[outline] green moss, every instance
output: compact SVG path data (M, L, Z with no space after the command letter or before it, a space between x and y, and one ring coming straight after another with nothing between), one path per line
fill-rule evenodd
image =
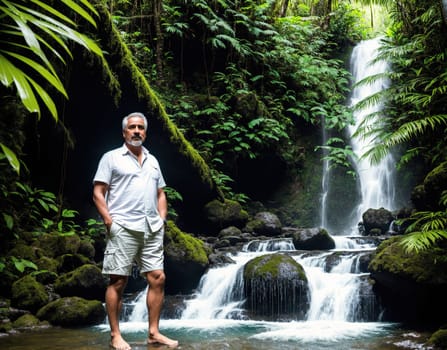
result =
M222 228L228 226L233 225L237 227L242 227L247 221L249 217L248 213L245 211L237 201L225 199L224 201L214 200L206 204L205 209L204 207L207 217L207 219L214 224Z
M49 257L43 256L36 261L36 265L38 266L39 270L46 270L55 273L57 273L60 263L55 259Z
M37 282L35 278L30 275L24 277L13 283L11 290L12 292L12 296L11 300L13 305L19 308L25 309L33 312L42 306L48 303L49 298L43 285Z
M208 256L211 252L210 248L205 245L203 241L181 231L172 221L168 221L166 232L166 239L170 250L174 251L176 255L180 255L187 260L191 260L203 265L207 265L209 263Z
M114 50L113 54L120 59L116 66L125 74L130 77L138 96L142 101L146 101L149 111L158 118L161 123L163 130L169 133L171 142L176 146L181 154L190 161L194 168L196 168L203 183L208 185L210 190L214 189L219 196L223 198L222 192L216 185L211 175L210 169L204 160L200 155L185 138L168 116L164 107L144 76L135 64L130 51L122 39L119 33L115 27L109 24L113 23L107 7L102 5L98 7L101 16L107 19L100 22L106 24L102 29L103 35L106 39L111 41L110 46Z
M59 299L48 304L41 308L37 313L37 317L42 320L46 320L55 325L71 327L76 326L85 326L99 323L103 321L106 314L103 306L101 302L97 300L87 300L77 297L68 297Z
M20 242L14 247L14 248L10 250L8 255L13 256L20 259L25 259L31 261L35 261L37 257L36 254L36 248L24 243Z
M29 328L37 326L41 323L40 322L38 318L31 314L27 314L20 316L18 319L13 322L13 327L16 328Z
M6 333L12 330L13 326L12 328L12 323L10 322L1 322L0 325L0 333Z
M287 265L292 266L298 273L301 280L308 281L304 270L301 265L288 255L282 254L270 254L266 255L260 256L249 261L246 265L244 269L244 278L255 278L272 279L276 279L284 276L278 276L283 273L282 266Z
M393 237L380 244L369 266L370 271L375 272L388 272L406 277L420 283L439 284L443 284L447 283L447 255L445 250L437 247L416 254L412 253L406 253L401 243L402 237Z
M428 345L431 345L436 347L436 349L447 349L447 329L439 329L439 330L434 333L433 333L428 342Z

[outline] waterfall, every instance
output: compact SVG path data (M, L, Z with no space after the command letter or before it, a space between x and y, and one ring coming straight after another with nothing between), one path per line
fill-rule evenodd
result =
M253 341L269 339L273 341L281 340L317 343L321 340L335 342L342 339L341 346L333 349L344 349L346 339L353 339L355 349L358 345L356 338L379 333L388 326L380 321L381 308L372 289L365 263L378 242L370 237L361 237L351 234L332 236L337 248L327 251L296 251L291 238L280 238L264 240L253 240L245 244L241 251L230 256L234 263L211 268L203 275L195 293L185 299L180 317L175 319L162 320L164 328L185 331L184 335L192 333L195 340L203 333L204 337L213 339L218 335L226 339L228 332L232 332L243 339L242 333L249 334L245 340ZM280 314L274 321L254 320L246 309L243 272L245 264L256 257L275 252L286 253L302 266L307 277L309 298L305 312L288 313L284 320ZM355 223L342 223L350 227L356 227L361 218L362 213L369 208L385 207L390 210L394 209L393 159L390 155L376 167L362 161L355 164L360 187L361 203L354 209ZM379 39L361 42L352 52L351 69L356 83L368 76L382 72L387 69L386 63L368 64L375 55L379 46ZM147 323L145 291L134 301L133 312L122 326L122 330L146 329ZM354 152L360 155L372 140L353 139L352 134L364 117L375 110L380 110L380 104L355 113L356 125L349 130ZM386 87L387 81L379 81L371 86L358 86L352 91L351 105ZM322 212L323 228L328 224L326 202L330 195L329 172L325 172L323 181ZM329 164L325 162L325 170L329 169ZM278 299L265 302L278 303ZM311 349L320 349L320 347L305 347Z
M362 214L370 208L378 209L382 207L389 210L396 210L395 187L395 162L391 154L387 155L379 164L375 165L370 164L369 160L360 158L364 153L374 142L371 137L353 137L354 133L362 123L366 125L376 124L380 122L380 117L374 118L374 122L366 117L373 113L380 113L383 105L379 102L354 111L354 118L355 124L347 127L347 136L353 151L356 156L352 163L357 176L356 183L352 184L348 183L353 179L344 178L330 170L330 165L327 161L323 165L322 201L321 214L322 227L335 231L339 230L348 234L354 235L358 234L358 224L362 219ZM380 44L380 38L362 41L354 47L350 61L350 69L352 76L353 87L348 103L352 107L364 99L377 93L388 87L389 83L388 79L377 79L372 83L356 85L361 81L368 77L383 73L390 69L386 61L372 62L377 55ZM340 181L346 187L346 191L353 186L357 187L357 193L350 194L352 198L340 200L340 196L346 197L347 195L333 189L340 188ZM338 222L340 217L346 218L343 222ZM323 131L323 138L327 138L325 129Z
M367 209L372 208L376 209L382 207L389 210L394 210L395 194L394 178L395 166L395 162L392 155L388 154L378 165L371 165L369 161L364 159L355 160L354 164L359 180L361 198L361 202L355 209L355 213L354 218L355 222L351 223L351 227L355 228L361 219L362 215ZM383 61L372 63L372 60L377 57L378 50L380 46L380 38L373 39L360 42L353 50L351 57L350 65L354 83L357 83L368 77L385 72L389 69L387 62ZM382 106L380 101L375 104L354 112L355 125L349 127L348 132L354 153L360 158L363 154L374 142L370 137L351 137L360 124L365 122L365 118L372 113L380 112ZM357 86L352 90L350 105L354 106L359 102L372 95L388 87L389 82L385 79L379 79L372 83ZM373 122L378 123L375 117ZM365 125L371 125L372 121L368 123Z
M303 266L309 282L311 298L310 308L306 318L307 321L356 321L359 317L358 312L372 307L364 304L375 300L360 300L360 292L363 276L368 275L359 271L358 261L362 251L367 253L372 248L364 248L358 250L359 245L353 244L357 249L350 251L349 249L337 254L336 259L332 256L339 250L315 253L301 252L297 254L290 239L274 239L265 241L253 241L246 244L240 253L231 257L236 262L227 266L210 269L202 278L197 292L192 299L186 302L186 307L181 317L184 320L241 319L246 318L243 311L244 302L242 273L244 265L250 260L257 256L274 252L293 252L292 257ZM377 313L367 315L363 314L360 318L370 320L377 317Z

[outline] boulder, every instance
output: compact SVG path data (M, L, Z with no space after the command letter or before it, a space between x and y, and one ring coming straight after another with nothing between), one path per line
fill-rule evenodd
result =
M21 331L24 330L28 330L38 328L47 327L49 326L48 322L42 322L35 316L31 314L25 314L13 322L12 325L13 328Z
M87 299L104 300L104 298L106 287L106 283L101 271L96 265L88 264L80 267L68 273L62 275L58 277L54 285L55 291L63 297L74 296L78 296Z
M204 208L205 215L207 223L206 227L207 226L212 233L217 233L224 228L231 226L242 228L246 223L248 219L248 214L241 206L238 202L231 200L226 199L222 201L218 200L214 200L206 204Z
M406 252L401 242L403 236L396 236L382 242L377 249L369 265L369 270L371 274L371 278L375 280L375 290L382 300L385 308L384 320L413 322L425 325L445 322L445 316L447 312L447 256L445 248L435 247L416 253L410 253Z
M248 222L244 230L258 236L260 235L271 236L269 237L280 235L282 229L282 225L277 215L270 212L264 211L256 214L254 218Z
M434 211L443 210L444 206L440 205L441 194L447 189L447 162L443 162L427 174L422 184L416 186L412 192L411 197L412 202L419 211L427 210Z
M307 278L303 267L288 255L278 253L260 256L251 260L245 265L243 273L244 285L244 294L247 301L246 308L250 314L250 318L257 318L277 320L291 320L304 319L306 313L309 307L309 288Z
M36 316L41 320L45 320L56 326L71 327L75 327L88 326L104 322L106 315L105 309L102 303L97 300L88 300L78 297L65 297L52 302L43 307L38 311Z
M66 273L74 270L84 265L89 264L92 262L86 257L80 254L74 254L68 253L70 254L66 254L60 255L57 259L57 260L59 264L59 273Z
M79 236L75 234L71 235L62 235L57 232L54 232L41 235L38 240L37 239L33 245L39 248L44 252L46 256L51 257L57 257L64 254L74 254L78 252L80 245L81 240Z
M203 274L209 266L208 256L211 252L210 248L201 240L181 231L172 221L169 221L166 227L165 236L165 272L167 277L165 289L167 294L185 293L189 293L196 288Z
M30 275L26 275L12 284L11 291L12 296L11 299L11 304L16 307L27 310L33 313L35 312L44 305L48 303L49 297L43 285L36 281L36 279Z
M95 258L96 252L94 245L92 242L85 239L83 239L82 241L81 239L80 246L78 252L80 254L92 260Z
M427 344L429 348L442 350L443 349L447 349L447 328L445 325L444 328L442 328L433 333L430 337Z
M369 208L362 216L364 230L364 234L373 236L384 235L389 233L391 224L395 219L394 215L390 211L383 208L375 209Z
M292 236L294 245L297 250L327 250L335 248L335 242L326 230L322 228L304 228L300 229L288 230L289 234Z

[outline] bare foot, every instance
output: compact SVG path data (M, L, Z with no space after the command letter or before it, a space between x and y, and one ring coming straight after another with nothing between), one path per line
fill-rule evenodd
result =
M131 350L131 346L120 336L122 335L117 335L112 337L111 338L110 345L110 349L115 350Z
M148 339L148 344L159 344L166 345L166 346L174 348L178 346L178 342L177 340L173 340L165 336L160 333L156 333L158 334L150 334L149 338Z

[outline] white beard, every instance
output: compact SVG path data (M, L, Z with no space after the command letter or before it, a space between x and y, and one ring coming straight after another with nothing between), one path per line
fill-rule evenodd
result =
M130 140L126 142L132 146L136 147L140 147L142 145L143 141L141 140Z

